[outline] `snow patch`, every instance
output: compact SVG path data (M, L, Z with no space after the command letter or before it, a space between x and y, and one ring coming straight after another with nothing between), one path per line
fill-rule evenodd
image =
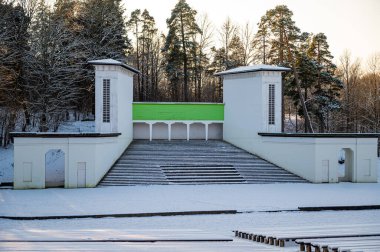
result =
M110 187L73 189L11 190L0 190L0 215L18 216L73 215L144 213L165 212L222 210L252 211L281 210L294 210L300 207L331 206L380 205L380 183L374 183L302 184L291 183L287 184L281 184L200 185L169 185Z
M0 147L0 184L3 183L8 183L13 182L13 168L14 164L13 157L13 144L9 144L7 148Z
M377 173L378 177L378 183L380 183L380 156L378 159L378 169Z
M93 121L76 121L72 122L65 122L60 125L58 129L58 132L62 133L75 132L86 133L90 133L95 132L95 122Z

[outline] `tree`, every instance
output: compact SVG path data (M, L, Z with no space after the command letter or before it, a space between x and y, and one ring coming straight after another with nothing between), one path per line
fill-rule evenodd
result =
M138 70L142 70L140 68L140 52L139 48L140 44L139 40L140 38L140 32L141 20L140 16L141 14L141 10L139 9L135 9L131 14L131 16L127 23L127 27L131 29L135 37L135 52L132 53L133 57L133 64ZM137 78L137 82L135 86L135 88L137 92L137 99L141 101L142 99L143 101L143 97L142 97L144 92L140 77L138 74Z
M126 32L126 23L123 15L124 10L120 0L85 0L80 2L77 14L76 23L79 32L78 37L81 40L82 46L81 50L82 54L82 59L79 64L82 64L82 75L83 77L81 90L83 91L84 102L89 104L85 107L94 109L94 91L93 68L87 64L87 61L97 59L111 58L125 63L127 59L126 55L131 51L131 44Z
M76 108L79 102L80 96L80 88L78 84L80 71L79 66L75 63L77 48L80 44L67 27L66 20L53 13L45 3L44 1L40 1L36 10L36 15L32 22L31 29L31 50L28 56L28 71L29 77L25 87L32 91L29 103L32 111L39 116L40 120L39 125L40 131L57 130L60 122L65 119L67 110Z
M265 15L261 19L259 25L260 37L266 38L269 32L269 41L270 46L267 57L269 64L280 65L287 65L289 56L288 47L290 48L290 53L296 51L296 43L299 37L300 30L292 19L293 13L287 6L283 5L279 5L274 8L267 11Z
M0 107L4 107L7 112L3 114L5 118L0 118L5 122L0 138L4 138L3 145L7 145L9 141L9 132L14 129L19 112L24 112L27 118L27 106L28 90L24 88L26 79L25 60L25 56L29 49L28 44L28 29L30 24L31 16L33 12L33 1L23 1L16 5L12 2L0 1ZM22 131L26 128L22 126ZM24 125L27 123L24 119Z
M335 77L336 65L332 63L333 56L330 54L327 38L322 32L312 36L307 53L308 57L313 61L316 66L317 74L313 87L313 91L312 95L314 100L312 111L318 118L319 130L321 132L325 132L326 128L328 131L328 125L327 121L330 113L335 110L340 109L341 106L339 101L340 91L343 87L342 83L336 75Z
M201 33L195 34L193 39L196 43L197 47L193 51L194 67L193 65L194 77L194 82L195 84L194 91L195 101L202 101L203 86L204 88L205 81L208 77L207 73L207 69L209 64L210 48L212 41L212 26L209 20L207 15L202 15L198 20L199 25Z
M368 128L367 132L380 132L380 52L379 52L372 55L367 62L369 71L368 76L363 77L364 81L368 77L367 81L365 81L367 88L363 89L369 91L365 97L366 102L365 111L367 112L362 115L368 115Z
M240 29L240 40L242 44L242 53L243 51L242 58L242 65L246 66L252 63L254 59L254 35L253 35L251 26L247 23L242 27Z
M244 45L240 39L237 26L233 24L230 18L227 18L220 29L219 33L220 41L223 47L218 50L224 52L224 60L225 67L221 70L226 70L240 66L244 65Z
M359 60L357 58L354 62L351 57L351 54L347 49L340 58L340 64L338 68L338 74L341 78L343 82L343 88L342 97L343 107L342 105L344 119L343 124L344 125L343 130L347 132L357 132L358 130L357 118L360 116L356 108L357 100L356 91L360 82L361 70L361 65Z
M379 91L380 87L379 54L375 54L370 57L367 62L367 71L363 72L360 68L360 63L358 60L352 61L349 51L346 51L341 58L341 63L338 69L343 78L344 86L344 91L342 92L343 100L342 98L343 110L341 116L343 118L342 123L343 127L337 129L348 132L378 132L380 123L380 102Z
M167 64L166 67L166 72L173 90L176 91L171 93L175 96L175 92L178 92L177 86L179 85L180 80L183 80L183 99L185 102L189 101L189 68L191 64L191 53L197 47L196 42L192 39L200 30L196 22L195 17L197 12L188 5L185 0L179 0L171 13L171 17L167 19L168 33L166 37L165 45L163 50ZM181 73L184 77L179 77Z
M141 16L142 27L140 39L141 45L141 72L143 91L143 100L152 100L153 96L153 90L157 90L157 86L155 74L157 71L158 63L156 66L155 58L157 58L157 53L160 53L157 49L157 43L160 43L159 39L155 25L155 21L153 17L149 13L147 10L144 10Z
M212 59L213 59L209 67L209 73L212 74L226 70L226 60L225 56L226 56L225 50L224 48L220 48L218 49L214 47L211 48L212 55ZM213 100L216 101L221 102L222 100L223 86L222 77L218 76L216 81L215 81L213 86L216 91L215 97L213 97Z
M270 40L269 22L266 21L267 16L263 16L261 19L260 23L258 23L258 30L254 37L253 42L253 47L255 51L254 54L254 61L259 64L267 64L268 58L267 60L267 55L270 47L269 38Z
M296 43L299 38L300 31L292 19L293 13L284 5L280 5L272 9L267 11L265 15L261 19L259 26L261 29L261 36L267 36L267 32L269 31L269 38L270 48L267 57L265 52L264 60L268 59L268 64L287 66L291 66L293 69L294 80L296 84L297 90L305 119L305 124L308 130L313 131L311 123L305 102L305 101L298 78L298 74L296 71L296 63L295 56L297 52L297 47ZM282 99L282 121L283 123L285 118L284 112L285 110L284 99ZM284 97L284 92L285 88L283 83L282 91L283 92L282 96ZM284 130L284 126L282 122L282 132Z

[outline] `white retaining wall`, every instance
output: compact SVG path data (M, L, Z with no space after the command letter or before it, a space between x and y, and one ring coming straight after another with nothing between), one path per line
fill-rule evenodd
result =
M376 168L377 156L377 138L351 138L331 137L327 138L309 137L271 137L258 135L259 132L276 133L281 133L281 72L260 71L260 72L243 73L224 76L224 99L225 107L223 140L259 156L279 166L312 182L338 182L338 163L339 155L342 149L348 149L353 151L352 174L351 182L376 182L378 177ZM275 84L275 125L268 125L268 84Z
M16 137L14 145L15 160L14 179L14 189L39 188L45 188L45 153L52 149L59 149L64 152L65 164L65 188L76 188L84 182L86 187L95 187L108 170L124 151L129 142L127 138L121 136L117 137L94 137L84 138L80 137L70 138L54 138ZM78 173L82 167L85 167L85 181L78 179Z
M252 142L248 150L291 172L300 176L312 182L320 183L325 182L333 183L338 182L339 178L338 172L339 166L340 153L342 149L350 149L353 153L353 162L346 172L352 172L352 177L349 182L377 182L377 138L340 138L334 137L325 138L311 137L274 137L260 136L255 142ZM235 144L240 145L237 141Z

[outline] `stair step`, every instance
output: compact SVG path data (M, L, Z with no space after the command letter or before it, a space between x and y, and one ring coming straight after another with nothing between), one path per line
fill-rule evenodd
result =
M222 174L222 175L229 174L239 174L235 171L231 170L194 170L180 171L182 170L177 170L173 171L164 171L165 174L169 176L179 174L217 174L215 175Z
M171 184L206 184L267 183L305 183L305 180L258 157L222 141L213 140L207 141L200 140L184 141L180 140L166 141L141 141L133 141L133 142L110 170L99 184L99 186L145 185L154 184L168 185Z

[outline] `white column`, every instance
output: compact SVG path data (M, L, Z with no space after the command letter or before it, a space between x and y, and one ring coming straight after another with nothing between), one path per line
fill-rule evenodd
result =
M168 123L168 140L171 141L171 127L172 123Z
M209 123L204 123L205 125L205 139L207 142L208 138L208 135Z
M187 141L189 141L190 137L190 123L186 123L187 127Z
M149 123L149 140L152 141L152 123Z

